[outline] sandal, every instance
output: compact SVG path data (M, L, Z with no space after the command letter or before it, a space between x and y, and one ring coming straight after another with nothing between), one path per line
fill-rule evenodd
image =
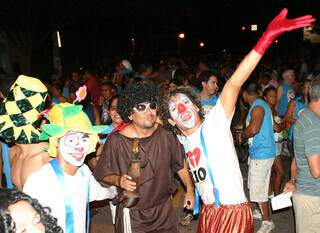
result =
M190 225L190 224L193 219L193 214L185 214L187 215L183 218L182 219L180 222L180 223L182 226L186 226Z

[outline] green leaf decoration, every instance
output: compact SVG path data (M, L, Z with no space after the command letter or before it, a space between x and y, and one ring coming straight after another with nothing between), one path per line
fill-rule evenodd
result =
M64 117L68 118L69 117L74 116L78 114L82 111L82 105L72 105L70 106L64 107L63 109L63 113Z
M50 136L52 136L62 132L63 130L63 128L59 126L52 124L46 124L42 126L44 127L43 128L44 132Z
M39 140L43 141L48 140L50 136L44 132L42 132L39 137Z

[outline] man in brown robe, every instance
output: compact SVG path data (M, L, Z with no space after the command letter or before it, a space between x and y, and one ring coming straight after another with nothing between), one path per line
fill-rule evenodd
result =
M116 185L120 192L124 190L131 191L135 190L137 185L139 185L139 192L140 198L137 204L129 209L129 225L126 216L127 208L124 208L123 202L117 202L116 218L115 225L117 233L125 233L129 232L136 233L158 232L165 233L178 233L178 227L176 215L171 200L171 196L175 190L174 179L174 174L176 171L187 189L184 202L184 206L189 209L193 208L194 198L194 188L187 168L183 159L184 151L182 146L174 135L174 134L166 130L156 122L159 97L158 90L153 84L139 82L130 86L119 100L118 107L118 111L124 121L131 121L127 127L111 136L104 146L101 156L93 173L96 179L110 185ZM141 172L140 183L136 184L126 173L131 162L132 140L138 138L140 143L140 154Z

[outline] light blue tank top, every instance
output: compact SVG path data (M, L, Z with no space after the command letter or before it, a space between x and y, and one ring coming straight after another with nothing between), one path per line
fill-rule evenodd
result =
M273 123L272 114L268 104L264 101L261 99L256 99L251 106L247 117L247 122L250 122L252 109L257 106L261 106L264 110L264 116L261 127L259 131L256 135L249 139L249 150L250 158L255 160L270 159L275 157L276 153L275 139L274 136Z
M212 109L216 104L218 99L218 96L216 95L209 98L210 99L205 99L201 98L200 101L204 115L205 118L207 115Z
M217 102L218 98L218 97L216 94L215 96L211 96L209 99L205 99L201 98L200 101L202 106L210 105L211 106L215 106Z
M302 111L303 110L308 107L308 104L304 102L303 101L302 97L301 96L296 98L295 103L296 107L295 105L294 119L297 120ZM290 140L293 140L293 134L294 124L290 124L292 125L290 126L288 136Z
M286 111L288 104L290 100L294 99L295 96L294 91L292 85L289 85L285 83L281 84L281 85L283 92L282 96L280 98L278 106L278 112L280 117L283 117Z

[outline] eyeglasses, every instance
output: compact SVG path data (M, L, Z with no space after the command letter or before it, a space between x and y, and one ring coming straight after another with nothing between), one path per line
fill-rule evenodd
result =
M141 103L137 105L133 108L136 112L140 113L144 113L146 111L147 107L152 111L156 111L157 109L157 104L156 102L153 102L149 103Z

